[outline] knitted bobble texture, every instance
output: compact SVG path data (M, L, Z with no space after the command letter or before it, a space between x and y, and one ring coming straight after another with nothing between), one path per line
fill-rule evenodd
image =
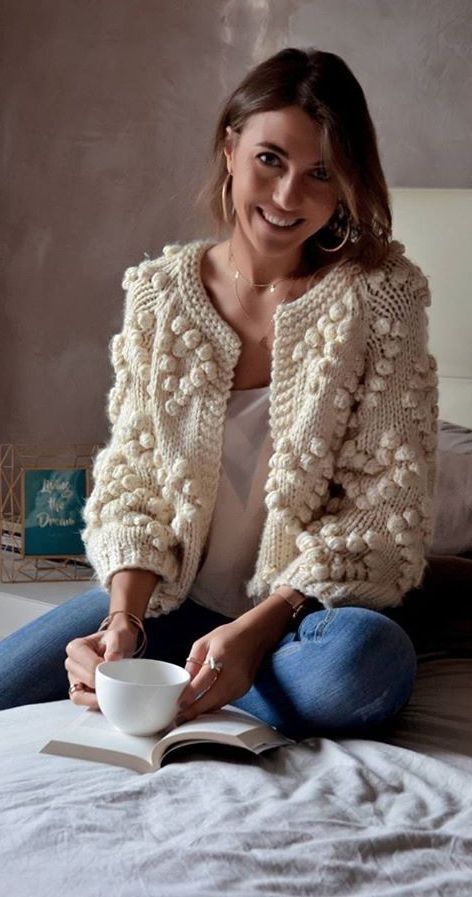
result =
M387 260L380 270L365 275L354 265L336 266L302 298L277 309L271 385L271 428L274 443L265 488L266 515L257 562L246 592L256 603L281 584L319 598L327 606L352 603L379 608L400 602L403 594L420 580L430 533L437 416L437 373L434 359L428 354L425 308L429 303L428 283L420 271L405 258L402 246L393 243ZM127 566L153 570L161 577L146 612L151 615L170 611L187 597L197 572L216 499L226 408L241 347L239 338L217 314L201 286L200 263L208 242L166 247L160 257L127 269L122 283L127 293L124 327L110 345L115 377L108 404L112 431L109 443L98 455L94 467L95 486L84 511L86 550L101 582L107 587L114 572Z

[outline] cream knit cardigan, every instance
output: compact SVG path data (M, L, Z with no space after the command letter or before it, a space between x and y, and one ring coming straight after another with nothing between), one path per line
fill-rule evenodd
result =
M393 242L384 267L368 275L351 262L336 266L303 296L276 309L272 365L270 425L274 448L266 488L267 512L254 573L247 585L247 594L258 604L282 583L320 600L326 607L350 604L379 608L400 604L403 594L419 583L425 564L425 550L431 538L431 514L436 440L437 390L436 363L427 350L428 281L404 255L402 245ZM112 575L123 568L143 568L161 575L145 613L149 616L171 611L184 601L190 593L211 522L217 492L226 408L241 344L238 336L213 308L200 278L201 256L210 243L198 241L184 246L166 246L162 256L126 270L123 286L128 291L123 330L112 341L112 359L117 378L109 396L110 441L95 459L95 486L84 511L86 552L101 583L108 589Z

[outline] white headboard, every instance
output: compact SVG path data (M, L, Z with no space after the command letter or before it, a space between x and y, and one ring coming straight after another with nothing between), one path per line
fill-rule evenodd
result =
M436 356L439 370L439 400L440 418L472 428L472 189L439 189L395 188L390 191L393 213L393 231L395 238L405 244L407 255L420 266L429 279L432 295L432 305L429 309L431 351Z

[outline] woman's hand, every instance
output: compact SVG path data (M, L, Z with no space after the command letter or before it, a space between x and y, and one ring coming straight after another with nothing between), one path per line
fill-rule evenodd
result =
M106 630L73 640L66 647L67 658L65 664L71 687L76 684L86 687L73 691L69 698L75 703L98 709L98 705L95 695L95 673L97 665L103 661L111 661L133 656L136 649L139 633L138 628L125 616L128 612L142 619L151 594L159 578L154 572L145 570L124 568L113 575L111 582L111 592L109 612L111 616Z
M269 597L236 619L215 629L195 642L191 649L186 667L192 678L180 699L180 712L177 717L177 722L187 721L205 712L218 709L242 696L253 684L260 664L266 654L271 651L283 636L293 611L293 605L286 602L288 597L303 601L304 595L287 586L281 586ZM212 669L210 662L211 657L221 669Z
M186 668L192 679L180 698L180 712L176 720L180 723L194 718L199 714L217 709L243 695L252 686L259 666L267 650L266 640L261 627L249 624L248 615L244 615L236 620L215 629L195 642L192 646ZM211 668L208 662L211 657L221 666L221 671Z
M99 709L95 694L95 673L97 665L104 661L112 661L132 656L136 648L139 633L136 627L121 619L114 625L110 624L109 628L82 638L73 639L67 646L65 666L71 687L76 683L86 687L74 691L70 696L71 700L78 705L83 705L93 709Z

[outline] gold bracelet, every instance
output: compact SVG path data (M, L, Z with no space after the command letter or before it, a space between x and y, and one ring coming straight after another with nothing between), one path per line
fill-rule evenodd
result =
M136 615L130 612L122 610L117 610L108 615L104 618L99 627L98 631L102 631L108 629L108 626L114 616L120 613L124 613L130 621L139 631L141 635L141 642L137 646L135 651L132 656L135 657L142 657L146 650L148 641L142 620Z
M279 592L275 592L288 604L292 611L291 617L290 619L292 623L297 621L297 620L300 615L300 613L310 599L306 596L302 596L301 600L296 603L286 596Z
M289 607L291 607L294 613L308 600L303 594L299 602L295 600L297 599L292 599L287 597L287 595L282 595L281 592L276 592L275 594L282 598Z

